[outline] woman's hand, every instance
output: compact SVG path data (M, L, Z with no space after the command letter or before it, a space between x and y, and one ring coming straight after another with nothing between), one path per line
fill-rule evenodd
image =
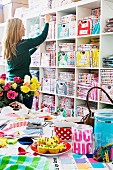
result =
M39 47L39 45L35 47L38 49Z
M45 16L45 22L48 23L50 22L50 15L48 14L46 15Z

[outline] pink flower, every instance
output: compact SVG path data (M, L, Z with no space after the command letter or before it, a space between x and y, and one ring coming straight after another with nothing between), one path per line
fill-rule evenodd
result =
M14 77L13 81L16 83L21 83L23 80L19 77Z
M7 92L7 98L9 99L13 99L14 100L18 95L18 93L14 91L10 90Z
M5 91L8 91L11 86L11 83L7 83L6 85L2 86Z
M6 74L1 74L0 78L5 80L6 78Z

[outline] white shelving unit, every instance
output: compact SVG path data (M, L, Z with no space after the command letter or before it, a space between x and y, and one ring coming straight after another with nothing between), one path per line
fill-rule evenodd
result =
M75 95L73 96L60 95L60 94L53 93L46 91L41 91L40 100L40 106L41 108L41 103L43 98L43 94L47 94L54 95L55 97L55 111L57 110L59 98L57 97L62 96L64 96L68 98L73 98L74 100L74 111L76 116L76 105L85 104L86 104L86 99L83 99L79 97L77 97L77 89L78 77L78 73L89 73L92 71L97 71L98 73L99 80L98 82L98 86L101 86L101 76L100 71L103 69L107 70L108 68L104 68L102 66L102 58L111 54L113 54L112 42L113 34L112 32L108 33L104 33L104 28L106 23L106 19L112 18L113 16L113 0L86 0L84 1L80 1L76 3L73 3L67 6L62 7L43 12L41 15L43 15L49 13L53 15L54 14L56 14L56 31L57 29L56 35L56 39L52 40L46 40L46 42L51 41L55 41L56 43L56 67L54 67L56 71L56 81L58 78L58 73L61 71L67 71L65 72L72 70L75 72ZM100 40L100 65L98 68L94 67L95 68L89 67L76 67L76 65L75 63L75 67L70 68L68 67L59 67L58 64L58 54L59 50L58 46L59 42L69 42L71 41L76 42L76 51L77 49L77 45L81 44L88 43L90 38L99 38ZM62 38L58 38L58 24L61 16L63 16L69 14L76 14L76 23L83 18L91 15L91 10L95 8L99 8L100 7L101 8L100 27L100 34L87 35L83 36L78 36L77 33L77 23L76 26L76 36L74 37ZM95 100L89 100L93 103L97 102L97 109L100 109L110 104L111 106L111 103L102 101L101 102L98 96L98 100L94 101ZM42 80L43 76L43 68L44 67L40 66L40 81ZM44 48L45 42L40 48L43 50ZM113 68L109 68L110 69L113 69Z

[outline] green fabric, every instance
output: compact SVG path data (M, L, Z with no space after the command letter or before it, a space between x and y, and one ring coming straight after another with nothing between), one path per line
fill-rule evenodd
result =
M12 156L2 156L4 155L0 156L0 170L22 170L20 169L25 170L39 170L37 169L44 170L55 170L55 168L51 161L46 158L47 157L42 157L38 156L34 157L25 155L21 155L17 156L16 155Z
M45 41L46 38L48 33L49 25L50 24L46 23L43 30L41 34L34 38L24 39L19 42L16 47L16 56L12 56L12 59L7 61L8 67L8 79L11 81L13 81L13 78L16 76L18 76L22 78L23 79L25 75L29 75L31 76L29 69L29 68L31 61L31 57L30 57L36 50L36 48L35 47L41 44Z
M1 159L3 160L0 160L1 161L0 165L0 169L3 170L4 170L8 163L9 163L9 158L10 160L11 156L6 156ZM4 164L4 162L5 162L5 163Z
M36 168L37 164L37 157L34 157L30 165L31 167ZM40 161L40 158L39 159Z

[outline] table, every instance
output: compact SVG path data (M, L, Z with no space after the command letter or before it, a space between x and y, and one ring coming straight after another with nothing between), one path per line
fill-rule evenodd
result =
M92 168L92 166L88 158L84 155L80 158L76 157L77 155L73 153L72 153L71 149L68 153L58 156L52 157L48 157L48 159L52 161L52 163L56 166L56 170L78 170L78 164L81 165L82 170L113 170L113 164L111 163L105 164L107 163L103 163L101 164L105 167L103 168ZM11 156L12 155L18 154L18 147L21 147L27 150L27 152L29 152L32 156L33 152L30 147L21 145L22 144L17 143L13 145L9 145L5 148L0 148L0 154L10 155L9 154L9 152ZM43 128L44 135L50 137L54 134L53 131L53 127L50 127L48 124L47 126ZM86 167L84 167L80 164L83 163L83 160L87 161L88 165L89 163L90 168L89 169L85 163L84 166ZM79 161L77 165L74 160ZM12 121L13 120L10 120L10 124ZM79 162L82 161L81 163Z

